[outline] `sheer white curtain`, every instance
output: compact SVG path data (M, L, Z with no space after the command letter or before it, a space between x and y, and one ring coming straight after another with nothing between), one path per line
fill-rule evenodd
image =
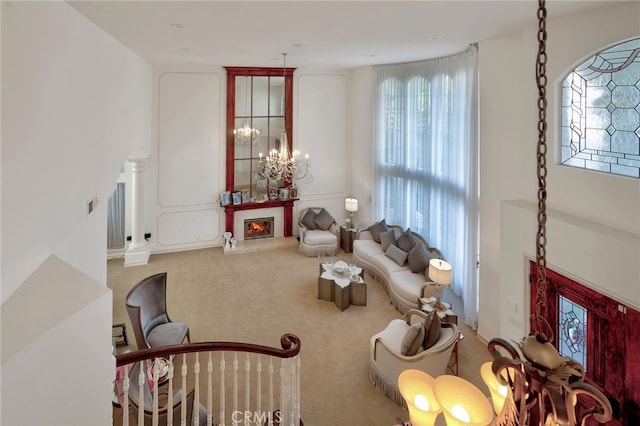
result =
M479 184L478 180L477 79L477 47L472 46L465 52L448 57L418 62L380 66L376 67L376 121L374 167L374 192L373 207L376 220L385 218L387 223L409 227L423 236L431 245L439 248L453 267L452 289L463 298L465 323L477 328L478 286L476 262L478 251L478 210Z

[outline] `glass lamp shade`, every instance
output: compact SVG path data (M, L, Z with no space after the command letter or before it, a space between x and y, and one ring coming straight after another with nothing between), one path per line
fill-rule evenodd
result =
M433 392L433 388L434 378L431 376L421 371L413 369L403 371L399 376L398 381L398 386L403 397L407 404L411 423L412 426L431 426L435 424L436 417L442 410Z
M357 212L358 210L358 200L354 198L346 198L345 201L345 210L349 212Z
M493 419L493 409L491 404L482 392L476 387L467 381L456 376L447 375L443 375L438 377L434 380L433 389L435 395L441 406L448 426L462 426L466 425L483 426L489 425Z
M486 362L481 367L481 377L489 389L491 396L493 407L496 415L502 411L507 394L508 391L506 386L500 384L497 379L492 370L492 362Z

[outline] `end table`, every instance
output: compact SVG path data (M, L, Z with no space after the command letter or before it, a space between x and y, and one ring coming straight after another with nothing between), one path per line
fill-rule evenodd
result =
M339 246L343 249L345 253L351 253L352 249L353 241L355 241L357 236L358 228L348 228L343 224L340 228L339 239L340 241Z

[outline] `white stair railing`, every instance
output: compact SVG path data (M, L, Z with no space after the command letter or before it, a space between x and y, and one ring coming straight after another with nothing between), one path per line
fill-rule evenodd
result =
M118 373L115 387L119 395L119 402L114 404L114 425L127 425L131 424L161 426L168 425L242 425L297 426L302 424L300 417L300 340L294 335L286 334L281 337L281 349L244 343L224 342L208 342L160 347L133 352L117 356ZM200 364L201 355L206 362L206 380L200 380L201 371ZM230 356L233 361L231 369L227 369L226 361ZM180 380L175 380L174 375L179 364ZM266 381L263 377L263 367L267 360ZM279 372L279 377L274 377L275 367ZM239 395L243 395L242 402L238 400Z

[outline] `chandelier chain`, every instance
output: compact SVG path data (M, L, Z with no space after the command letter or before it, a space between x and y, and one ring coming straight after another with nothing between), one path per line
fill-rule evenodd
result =
M546 270L546 188L547 166L546 162L547 146L546 136L547 124L546 118L547 106L547 96L546 89L547 85L546 66L547 62L546 43L547 36L546 27L546 12L545 0L539 0L537 13L538 21L538 30L537 34L538 44L538 50L536 62L536 79L538 91L538 118L537 169L538 189L537 193L538 201L538 226L536 242L536 254L537 272L535 313L532 323L533 331L544 336L548 340L553 340L553 332L546 319L547 315L546 298L547 283Z

